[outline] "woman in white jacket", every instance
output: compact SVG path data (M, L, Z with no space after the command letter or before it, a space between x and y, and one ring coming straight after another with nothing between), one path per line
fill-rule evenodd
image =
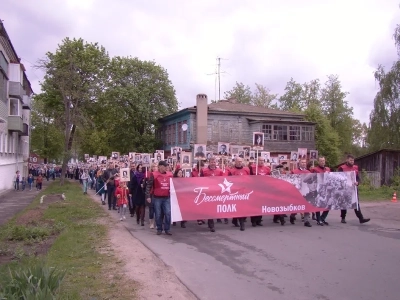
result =
M89 177L88 171L89 170L85 169L82 174L80 179L82 180L83 188L83 193L86 194L87 194L88 181Z

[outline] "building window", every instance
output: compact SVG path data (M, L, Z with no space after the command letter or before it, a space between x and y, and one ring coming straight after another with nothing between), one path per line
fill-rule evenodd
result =
M19 116L20 114L20 103L19 99L11 98L10 99L10 110L9 112L10 116Z
M286 125L274 125L273 127L274 135L274 139L277 140L283 141L288 140L288 129Z
M177 127L178 135L178 144L182 144L182 139L183 135L182 137L183 132L182 127L182 122L178 122L177 124L178 128Z
M182 144L186 144L188 142L188 138L187 131L189 130L185 130L184 132L183 130L182 139ZM182 122L182 124L186 124L187 126L187 122L186 120Z
M272 140L273 138L273 129L272 125L269 125L265 124L263 125L262 126L262 131L264 134L264 139L267 140Z
M167 128L167 145L171 145L171 125L168 125Z
M300 126L289 126L289 140L292 141L299 141L301 136L300 133Z
M175 123L171 125L171 132L172 130L171 135L172 139L171 141L171 145L176 145L176 123Z
M1 71L0 74L0 100L6 103L7 101L7 79L3 73Z
M314 140L314 136L313 127L311 126L302 126L301 133L302 133L302 137L301 137L303 141L312 141Z

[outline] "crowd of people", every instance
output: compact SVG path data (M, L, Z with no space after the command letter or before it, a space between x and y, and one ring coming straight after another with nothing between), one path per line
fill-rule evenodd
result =
M171 235L170 177L185 177L183 170L178 165L171 165L163 160L147 169L140 163L131 163L129 181L122 181L119 174L119 164L112 162L95 168L83 169L75 169L72 173L76 174L75 179L79 179L83 186L83 192L87 193L88 188L94 189L99 196L103 205L108 205L108 209L117 211L120 215L120 221L126 220L126 214L129 210L130 217L135 218L138 225L145 226L145 218L146 206L148 210L148 219L150 229L156 228L158 236L163 232L167 235ZM218 168L216 158L210 157L206 165L203 160L197 161L197 166L192 169L191 176L196 177L219 176L244 176L249 175L268 176L273 173L262 157L258 158L256 162L245 163L242 157L236 157L233 162L227 164L222 168ZM330 168L326 166L324 157L319 157L316 165L307 163L307 159L300 159L297 168L290 170L279 164L274 171L284 174L320 173L331 172ZM312 227L312 219L320 226L326 226L330 224L326 221L330 210L325 210L318 212L301 214L301 220L306 227ZM244 216L237 218L233 218L231 222L243 232L248 218L253 227L262 226L263 216ZM346 163L338 168L338 172L355 171L356 176L355 186L359 184L360 180L358 173L358 168L354 163L354 156L348 155ZM277 214L273 216L273 223L285 225L287 217L291 224L295 224L298 214ZM199 225L207 224L210 231L215 233L215 223L213 219L206 220L196 220ZM362 224L368 222L370 218L364 218L358 205L354 212ZM347 210L341 210L341 222L346 223ZM227 219L221 220L217 218L217 223L230 223ZM186 228L186 220L179 223L182 228ZM171 226L177 226L174 222Z

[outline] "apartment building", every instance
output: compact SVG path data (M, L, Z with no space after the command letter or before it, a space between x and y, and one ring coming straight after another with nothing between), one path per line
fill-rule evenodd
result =
M0 21L0 190L13 188L13 178L17 170L23 176L27 176L28 172L28 162L30 150L30 127L31 105L31 97L33 93L30 83L26 75L24 66L21 61L2 22Z

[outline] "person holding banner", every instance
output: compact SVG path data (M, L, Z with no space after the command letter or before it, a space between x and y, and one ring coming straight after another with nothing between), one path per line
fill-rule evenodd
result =
M223 176L223 171L216 166L216 160L213 156L209 159L209 163L208 167L200 169L200 175L201 177L218 176ZM208 219L208 226L211 232L215 232L214 221L214 219Z
M348 172L355 171L356 176L356 180L355 184L357 188L357 198L358 196L358 186L360 182L358 167L357 165L354 165L354 156L350 155L347 155L346 163L342 165L338 168L338 172ZM366 223L370 221L370 218L364 218L361 212L359 201L359 198L358 200L358 205L356 209L354 209L355 213L359 220L360 224ZM347 212L347 210L341 210L341 223L342 223L346 224L346 220L345 220Z
M166 235L173 235L170 231L171 219L171 213L170 190L170 179L174 175L170 172L166 170L168 164L164 161L160 161L158 164L158 171L153 172L150 176L146 189L145 193L147 202L151 203L150 191L153 190L153 200L156 219L157 229L157 235L161 235L163 230L164 229ZM161 215L162 211L164 214L164 228L162 222Z
M243 166L243 159L239 157L235 157L235 165L229 170L230 176L241 176L250 175L250 169L247 167ZM244 226L245 218L247 217L240 217L238 218L233 218L232 223L237 227L241 226L240 227L240 230L243 231L245 230L245 224ZM239 226L238 224L238 220L240 224Z
M183 170L181 169L176 169L174 173L173 172L173 177L176 178L183 178ZM182 221L180 222L181 228L186 228L186 221ZM173 222L173 226L176 226L176 222Z
M326 161L325 157L321 156L320 156L318 160L318 166L314 167L310 169L311 173L328 173L331 171L330 168L325 166ZM322 216L320 212L316 212L316 218L317 224L321 226L325 225L329 225L328 221L327 223L326 221L326 217L327 217L329 213L329 209L322 212Z
M306 169L307 163L306 159L301 159L298 164L298 168L295 169L291 171L291 174L300 174L311 173L310 171ZM310 217L310 213L305 212L304 215L304 226L308 227L312 227L311 223L309 221ZM296 217L296 213L292 213L290 216L290 222L291 224L295 224Z

